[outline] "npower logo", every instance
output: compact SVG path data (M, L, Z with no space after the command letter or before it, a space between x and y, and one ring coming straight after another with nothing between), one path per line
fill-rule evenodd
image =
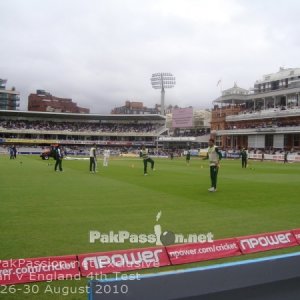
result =
M110 267L115 268L122 268L126 267L126 268L130 267L139 268L146 268L158 266L160 261L159 256L163 251L162 249L158 249L153 251L149 250L140 251L132 252L111 254L91 256L85 257L82 261L81 265L84 270L89 270L91 267L97 269L101 269Z
M114 231L110 231L106 233L97 230L93 230L89 231L89 242L92 243L98 242L103 243L123 243L127 242L132 243L138 243L143 244L148 243L153 244L159 246L163 245L166 246L173 244L194 243L200 243L213 242L213 234L210 232L204 234L192 233L187 234L177 233L167 230L163 231L161 224L158 223L163 213L160 210L156 216L156 222L153 228L153 233L148 234L144 233L139 234L130 232L126 230Z
M244 253L263 251L280 248L292 246L296 246L297 242L292 232L288 231L289 232L280 232L272 234L265 234L240 238L238 240L241 250Z

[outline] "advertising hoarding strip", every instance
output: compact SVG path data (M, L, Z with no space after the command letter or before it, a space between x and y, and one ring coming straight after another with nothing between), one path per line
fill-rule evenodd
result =
M36 258L16 259L0 260L0 285L8 285L42 281L63 280L90 276L94 275L115 273L151 268L158 268L171 265L177 265L236 256L272 250L292 247L300 245L300 228L292 230L258 234L234 238L222 239L204 243L191 243L157 247L141 248L84 254Z

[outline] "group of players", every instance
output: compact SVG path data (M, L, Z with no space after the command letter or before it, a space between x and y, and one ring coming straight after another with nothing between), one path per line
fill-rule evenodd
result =
M210 171L211 186L208 190L211 192L217 192L217 179L219 167L219 162L222 157L221 153L218 149L214 144L214 140L210 138L209 143L208 151L206 159L209 159ZM140 156L143 160L144 172L144 176L147 176L148 163L150 163L151 169L152 171L156 171L154 167L155 163L153 159L149 156L148 149L143 144L140 152ZM97 163L96 144L92 144L94 145L90 148L89 155L89 169L91 173L97 173ZM55 165L54 170L63 172L62 163L63 155L63 151L59 144L55 150L55 158L56 162ZM110 155L110 149L105 149L103 155L103 166L107 168ZM187 164L189 164L190 158L190 151L188 151L186 158Z
M150 157L148 153L148 149L143 145L140 152L140 156L143 160L144 168L144 176L148 175L147 170L148 163L152 164L151 165L151 170L155 171L154 164L155 164L154 160ZM96 145L95 143L90 149L89 158L90 156L90 171L91 173L95 173L96 172L97 164ZM108 166L108 162L110 155L110 150L106 149L108 150L104 150L103 157L103 166L107 167Z
M209 145L206 159L209 159L210 171L211 187L207 190L210 192L216 192L217 190L217 179L219 167L219 163L222 158L222 155L218 148L214 145L214 140L211 138L209 141ZM154 170L154 164L155 164L153 160L148 154L148 148L147 150L143 144L140 154L140 156L143 160L144 166L144 175L147 175L147 166L149 162L151 165L151 169ZM190 152L189 149L186 156L186 161L188 165L190 161Z
M96 144L95 144L90 148L90 152L89 154L90 160L89 169L91 173L96 173L97 171L97 163L96 148ZM104 167L108 167L108 164L110 155L110 151L109 149L105 149L103 153L103 165Z
M62 164L63 156L64 158L64 153L60 145L57 145L54 151L55 151L54 157L56 162L54 167L54 171L58 171L63 172ZM89 152L89 169L91 173L96 173L97 171L97 161L96 148L96 144L93 144ZM103 166L107 168L109 160L110 155L110 151L109 149L105 149L103 153Z
M207 155L204 159L208 159L209 161L211 187L207 190L210 192L217 192L217 180L220 163L222 156L221 151L216 147L212 138L209 141L209 145ZM148 175L148 164L149 162L152 171L156 171L154 167L155 163L153 159L149 156L148 149L143 144L140 151L140 156L143 161L143 166L144 176ZM89 169L91 173L97 173L97 166L96 143L90 149L89 157L90 157ZM63 152L59 145L56 150L56 156L55 171L63 171L62 166ZM241 148L240 155L242 164L242 168L247 168L248 158L248 152L245 148ZM105 149L103 153L103 166L107 168L110 155L110 149ZM187 165L189 165L191 154L189 149L186 155L186 161ZM287 161L287 152L285 152L284 159L284 163L288 162Z

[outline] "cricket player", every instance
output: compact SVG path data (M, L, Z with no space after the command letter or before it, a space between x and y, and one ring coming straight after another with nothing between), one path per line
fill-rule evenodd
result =
M94 145L90 148L90 171L91 173L95 173L96 171L96 159L97 161L96 152L96 144L92 144Z
M248 152L245 148L242 148L241 152L240 150L240 156L242 160L242 168L247 168Z
M56 161L54 169L55 171L59 171L56 169L58 168L61 173L63 170L62 166L63 152L60 145L57 145L55 151L55 159Z
M109 149L105 149L103 153L103 165L104 167L108 167L108 164L110 155L110 151Z
M219 162L222 158L222 154L214 144L214 139L210 138L212 139L209 139L209 144L207 156L205 159L209 159L210 169L211 187L207 190L210 192L216 192L217 190L217 179L219 167Z
M152 158L149 157L148 153L148 149L146 149L145 145L143 145L141 150L140 152L140 156L143 160L144 166L144 176L148 175L147 172L147 167L148 161L151 165L151 169L154 170L155 170L154 168L154 164L155 164Z

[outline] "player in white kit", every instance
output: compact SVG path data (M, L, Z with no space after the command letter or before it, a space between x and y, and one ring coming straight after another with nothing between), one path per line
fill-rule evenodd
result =
M110 155L110 151L109 149L105 149L103 153L103 165L104 167L108 167L108 164Z

